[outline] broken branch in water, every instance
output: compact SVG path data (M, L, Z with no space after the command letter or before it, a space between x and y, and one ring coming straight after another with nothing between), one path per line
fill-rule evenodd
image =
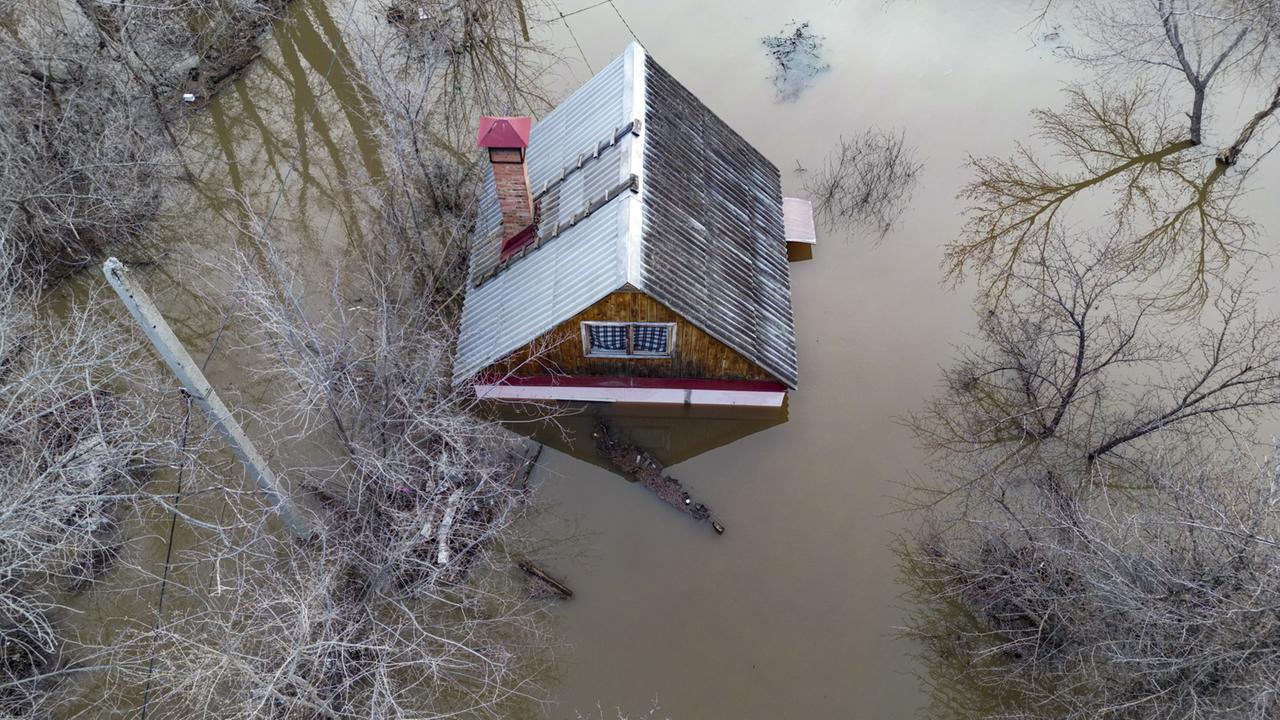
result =
M560 580L550 575L528 559L518 561L518 566L527 576L527 589L530 597L536 599L552 597L558 597L564 599L572 598L574 594L572 590Z

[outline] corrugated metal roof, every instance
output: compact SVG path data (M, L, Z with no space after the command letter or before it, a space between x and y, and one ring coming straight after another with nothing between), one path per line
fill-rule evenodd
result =
M490 275L499 264L501 245L500 212L490 168L481 191L479 218L473 240L469 287L464 303L454 370L454 382L466 380L490 364L525 345L627 282L629 226L639 200L632 192L624 192L539 247L509 264L519 269ZM639 74L641 51L635 47L608 65L532 128L525 160L533 194L561 179L561 173L584 153L589 157L602 140L611 139L643 112L634 104L632 82ZM556 212L544 214L541 224L566 222L603 194L630 180L639 139L628 133L578 171L564 175L566 180L553 190Z
M462 381L542 335L611 292L629 284L640 289L794 388L798 379L779 171L634 44L533 128L527 154L531 186L541 202L540 237L551 238L499 272L500 216L491 176L486 179L471 266L472 286L465 301L454 378ZM601 194L617 190L634 175L639 179L639 194L624 192L602 203ZM624 131L628 122L644 119L631 133ZM577 215L580 219L566 231L562 226Z
M644 164L645 176L642 245L643 283L641 289L725 344L734 349L789 386L797 385L797 368L788 265L783 222L780 171L655 62L647 56Z

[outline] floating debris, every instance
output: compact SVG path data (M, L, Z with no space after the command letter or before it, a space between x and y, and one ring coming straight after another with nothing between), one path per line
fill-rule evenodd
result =
M652 453L637 446L617 439L605 421L599 418L592 434L597 453L617 471L628 476L653 492L663 501L699 521L710 520L717 534L723 534L725 526L711 518L711 510L703 503L695 502L677 479L664 475L664 466Z
M791 21L780 34L762 38L761 42L768 52L775 68L772 80L777 92L777 101L788 102L796 100L802 92L810 86L816 76L830 69L830 65L821 59L822 45L825 38L812 32L808 22L798 23Z

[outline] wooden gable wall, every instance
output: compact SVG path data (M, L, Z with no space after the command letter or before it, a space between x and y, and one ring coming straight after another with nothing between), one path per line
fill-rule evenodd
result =
M641 377L666 377L735 380L772 380L776 379L739 353L709 335L654 299L638 291L618 291L607 296L526 347L490 367L487 372L506 375L531 376L554 374ZM587 357L583 352L580 323L584 321L642 322L673 322L677 325L674 355L668 358L613 358Z

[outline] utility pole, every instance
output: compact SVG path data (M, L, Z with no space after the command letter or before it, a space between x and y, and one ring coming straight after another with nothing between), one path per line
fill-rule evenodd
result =
M103 269L107 279L143 330L168 367L180 381L184 390L217 428L263 492L274 510L279 513L290 532L300 540L308 540L314 535L310 522L298 512L298 508L282 489L277 478L244 432L241 426L210 385L202 371L173 332L150 297L132 281L125 266L114 256L104 262Z

